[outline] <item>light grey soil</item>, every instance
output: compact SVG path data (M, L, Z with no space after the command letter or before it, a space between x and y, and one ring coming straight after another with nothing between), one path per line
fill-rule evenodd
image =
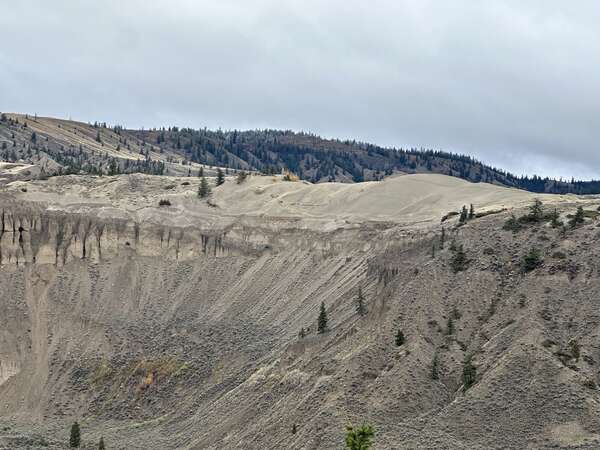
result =
M501 230L511 208L521 215L532 194L486 185L474 185L436 175L405 176L377 183L325 187L283 182L278 178L254 177L240 186L233 179L215 190L212 206L196 197L197 180L135 175L114 177L62 177L33 182L12 182L0 191L0 449L67 448L70 425L78 419L85 448L95 448L101 435L110 449L341 449L346 424L371 423L375 429L374 449L600 448L600 394L597 389L600 323L600 240L595 200L544 196L547 209L557 207L564 221L582 204L588 213L584 225L563 232L544 223L525 225L519 233ZM458 227L456 217L439 224L443 215L473 201L479 210L496 212ZM469 262L465 271L452 271L451 240L463 245ZM521 271L522 257L533 247L540 250L544 262L530 273ZM464 392L462 375L465 358L471 357L477 372L476 383ZM322 301L329 316L329 332L316 334L316 319ZM359 286L364 293L367 313L360 317L355 309ZM407 339L398 348L393 338L400 329ZM443 250L438 243L442 224L447 237ZM433 358L438 359L438 379L432 379ZM163 196L171 199L171 206L157 206ZM309 329L305 338L298 337L301 328Z

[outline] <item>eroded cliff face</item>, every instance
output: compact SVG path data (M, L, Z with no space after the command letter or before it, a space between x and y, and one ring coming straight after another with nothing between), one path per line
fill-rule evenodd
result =
M46 210L35 204L5 205L0 209L0 265L7 266L31 263L63 266L72 260L83 259L95 262L121 257L133 252L140 256L151 256L185 260L207 255L220 256L247 253L264 250L260 243L261 237L256 237L253 242L251 234L245 233L243 228L238 231L231 228L206 230L191 227L183 228L140 223L130 219L98 217L92 214ZM240 231L244 236L236 236Z
M375 448L593 448L600 444L600 397L596 387L600 354L596 294L600 287L597 220L589 201L584 225L564 233L544 223L526 225L518 234L501 229L510 212L500 211L459 226L452 219L445 222L445 245L441 248L439 218L423 227L407 226L405 221L340 219L314 215L232 214L227 189L234 188L245 204L268 195L264 202L311 210L317 197L310 203L288 198L291 187L273 182L266 187L283 190L281 195L269 194L266 188L248 193L236 184L214 195L215 207L199 200L191 186L140 177L117 177L106 180L80 180L81 189L64 180L14 185L0 196L1 223L0 306L0 426L0 443L11 448L26 448L21 435L44 436L51 448L63 448L64 436L73 420L81 420L88 443L104 436L111 448L277 449L282 448L339 449L346 424L368 422L376 427ZM521 259L531 247L539 248L544 262L532 272L521 271ZM468 261L464 271L453 271L451 241L463 244ZM466 358L477 368L476 385L463 391L463 373ZM318 335L315 322L323 302L329 315L329 331ZM359 287L365 298L366 315L356 314ZM576 204L560 204L562 219L574 212ZM172 206L157 206L166 191L171 193ZM396 347L394 336L403 330L407 342Z
M35 204L13 204L0 205L0 263L5 269L29 263L62 266L73 260L86 260L96 263L126 256L134 253L139 256L158 257L184 261L206 256L260 255L266 252L286 250L294 248L336 254L349 246L366 249L385 249L387 242L369 239L384 229L394 228L393 224L358 226L326 232L295 227L295 221L287 219L253 219L230 220L216 226L212 223L205 227L201 225L182 227L141 222L134 218L100 217L92 213L49 210ZM424 233L401 233L401 238L414 239Z
M371 257L387 247L427 239L430 231L407 231L393 223L380 222L321 226L288 217L225 216L196 218L179 227L171 209L152 206L151 211L114 210L100 204L36 202L5 196L0 204L0 285L0 316L6 324L0 333L0 417L50 424L77 416L124 421L150 421L183 407L190 413L251 378L256 370L296 339L300 328L305 328L309 340L317 337L313 316L322 301L332 306L348 300L364 277ZM355 314L351 307L331 323L346 321ZM142 448L129 441L128 448Z

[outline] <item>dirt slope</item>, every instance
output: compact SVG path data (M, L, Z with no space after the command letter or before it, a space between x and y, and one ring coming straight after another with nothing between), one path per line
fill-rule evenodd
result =
M114 177L57 177L44 181L14 181L0 190L0 448L65 448L70 424L77 419L82 425L83 441L90 449L103 435L108 448L137 449L330 449L341 448L345 424L373 423L376 449L405 448L597 448L600 444L600 396L596 387L599 358L597 296L599 287L597 200L543 196L546 212L556 207L565 221L580 204L587 210L585 224L563 231L546 223L525 224L518 233L501 229L511 210L521 215L534 197L528 193L434 175L401 176L377 183L311 185L272 177L253 177L239 186L232 178L215 190L209 203L196 197L198 179L131 175ZM477 212L496 212L458 226L456 216L444 221L445 245L440 249L441 217L473 202ZM450 242L463 244L468 262L463 271L453 271ZM521 270L522 257L532 247L540 250L542 263L529 273ZM467 356L476 368L476 383L464 392L462 372ZM323 301L329 316L329 332L316 334L316 316ZM359 286L365 294L367 314L359 317L355 309ZM407 340L400 348L393 343L398 329ZM160 199L168 199L171 206L158 206ZM437 378L432 376L434 358L437 362Z

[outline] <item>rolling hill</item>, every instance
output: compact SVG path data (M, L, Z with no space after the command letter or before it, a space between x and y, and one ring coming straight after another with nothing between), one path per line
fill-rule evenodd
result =
M332 181L353 182L379 180L394 173L436 173L458 177L473 182L482 182L523 189L539 193L561 193L594 194L600 193L600 181L561 181L538 177L518 177L499 169L488 166L468 156L430 150L417 150L391 149L353 141L327 140L311 134L277 130L229 131L171 127L151 130L128 130L118 126L108 126L104 123L87 124L74 121L6 113L0 116L0 160L41 165L44 175L79 173L99 174L138 173L170 175L198 175L200 168L224 167L234 170L258 171L266 173L279 173L283 170L291 171L303 179L316 183Z

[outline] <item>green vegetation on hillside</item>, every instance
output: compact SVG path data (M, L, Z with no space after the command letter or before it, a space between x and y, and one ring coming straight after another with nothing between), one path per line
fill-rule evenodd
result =
M352 182L380 179L395 172L416 173L438 173L457 177L474 182L484 182L519 188L535 192L588 194L600 192L600 181L566 181L537 177L518 177L500 169L486 165L469 156L434 150L387 148L358 141L325 139L309 133L275 130L228 131L171 127L146 130L127 130L118 125L110 126L105 123L84 124L66 121L58 122L61 134L44 131L29 131L28 122L34 124L47 119L1 114L0 119L0 159L12 162L22 159L27 162L38 162L47 158L61 165L56 174L86 173L95 174L108 174L110 165L114 174L138 172L161 175L168 173L167 163L189 166L192 162L244 171L251 170L271 174L287 171L295 174L301 179L317 182L335 181ZM467 213L467 218L472 218L475 214L472 207Z

